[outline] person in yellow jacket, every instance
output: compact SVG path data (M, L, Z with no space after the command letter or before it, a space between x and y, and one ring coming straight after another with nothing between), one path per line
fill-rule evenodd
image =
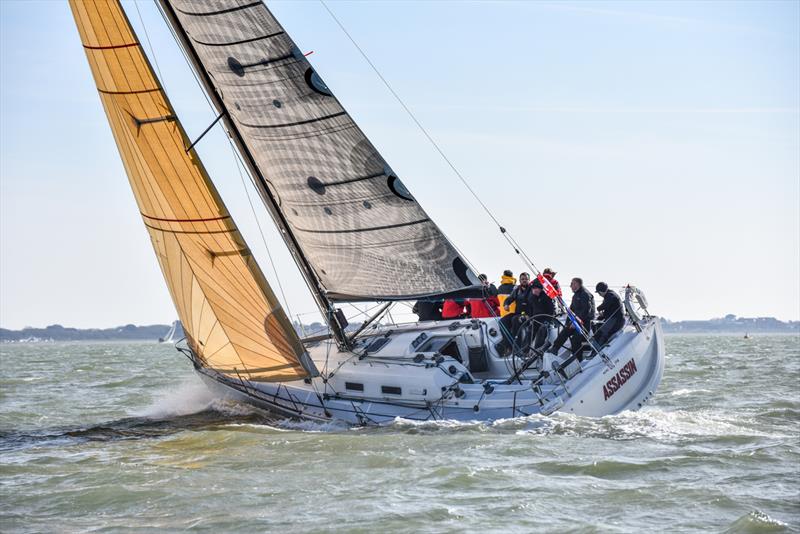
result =
M505 300L515 287L517 281L511 270L505 270L501 277L500 284L497 289L500 308L501 317L515 312L516 303L511 304L508 310L505 309L503 305Z

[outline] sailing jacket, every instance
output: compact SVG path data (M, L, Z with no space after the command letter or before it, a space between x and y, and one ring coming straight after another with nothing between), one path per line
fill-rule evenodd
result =
M438 320L442 320L442 301L438 301L420 300L415 303L413 307L412 312L418 315L420 321Z
M506 302L511 302L510 308L513 308L517 314L525 314L530 315L532 307L532 285L528 284L524 289L521 285L515 287L511 293L507 297Z
M463 300L445 300L442 309L442 318L446 320L449 319L456 319L460 317L465 314L465 308Z
M498 291L494 284L490 284L483 286L483 298L479 298L467 299L466 303L470 317L475 318L497 317L500 316L498 295Z
M562 291L560 285L560 283L554 278L552 274L544 274L543 276L546 278L558 293L559 297L560 296L562 295Z
M573 295L570 306L570 310L581 320L585 329L590 328L590 322L595 316L595 310L594 299L590 292L585 287L581 286Z
M467 299L467 305L469 308L469 316L474 318L500 317L499 302L497 295L488 295L487 297L480 299Z
M504 310L503 304L508 296L513 290L516 284L516 277L502 275L501 278L501 285L497 288L498 292L498 298L501 317L515 312L515 303L511 303L509 311Z
M538 296L531 294L531 302L530 313L533 317L541 322L552 318L555 313L555 303L551 298L547 296L545 292L542 290Z
M614 323L624 322L624 318L620 296L619 298L615 291L608 289L603 297L603 302L596 308L599 313L598 319Z

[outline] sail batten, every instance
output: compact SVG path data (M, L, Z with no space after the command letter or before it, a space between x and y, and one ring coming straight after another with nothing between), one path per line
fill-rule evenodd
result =
M261 193L308 282L321 301L398 300L454 292L477 283L477 278L463 258L435 224L335 97L264 3L250 0L211 0L201 3L184 0L159 0L219 111L224 114L227 127L256 177Z
M195 151L187 149L188 139L133 31L118 0L69 0L82 42L144 224L149 234L164 277L191 347L200 362L209 368L233 377L257 381L280 381L305 377L314 371L288 318L268 284Z

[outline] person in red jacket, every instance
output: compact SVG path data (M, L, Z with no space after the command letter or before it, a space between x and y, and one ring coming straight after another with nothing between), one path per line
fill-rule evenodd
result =
M483 298L476 298L468 299L466 303L469 309L469 316L473 318L477 318L500 317L498 294L498 290L494 285L488 281L488 277L484 274L480 274L478 278L481 282L484 294Z
M557 273L548 267L542 271L543 276L550 282L557 291L559 296L563 295L561 289L559 282L554 278Z
M547 266L542 272L543 277L547 279L557 292L558 296L562 296L562 291L559 282L555 278L556 272ZM556 308L556 313L561 314L565 312L559 300L555 300Z
M465 303L463 299L449 299L444 301L442 308L442 319L445 320L458 319L466 316Z

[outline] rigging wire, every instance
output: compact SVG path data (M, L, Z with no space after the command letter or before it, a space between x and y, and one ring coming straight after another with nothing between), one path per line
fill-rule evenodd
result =
M291 309L282 283L261 224L254 206L249 189L247 187L242 168L247 169L232 141L227 134L226 138L233 154L242 185L244 189L263 244L267 253L268 259L276 280L283 302L282 304L288 316L292 317ZM154 0L158 11L164 21L187 64L191 66L192 63L158 1ZM190 67L190 71L204 98L210 110L216 113L216 109L193 68ZM158 70L158 64L153 53L151 45L151 54ZM135 1L137 11L139 11L138 2ZM149 38L145 29L145 35L149 43ZM159 70L159 77L163 79ZM251 181L254 181L251 175Z
M375 73L438 153L485 212L497 226L503 236L526 265L538 276L541 272L531 258L508 231L471 186L467 180L456 167L429 133L379 70L329 7L325 0L318 0L324 8ZM591 343L591 336L589 332L589 325L579 326L577 320L572 320L579 332L586 341ZM560 296L558 296L567 312L568 316L573 315ZM600 354L609 366L611 366L606 355L600 350Z
M139 8L138 0L134 0L134 5L138 15L140 23L143 29L150 53L150 57L152 57L163 90L166 92L164 88L165 84L165 81L160 69L154 50L150 40L146 25L145 25L143 17Z
M502 225L499 220L484 202L462 174L437 143L379 70L329 7L325 0L319 0L322 5L335 22L382 82L438 153L485 212L498 227L505 238L527 265L538 275L539 270L534 263L517 242Z
M288 316L291 317L292 313L281 281L277 271L276 265L265 237L260 221L258 217L248 188L247 187L243 171L241 167L239 157L234 157L238 173L249 204L267 253L268 259L276 278L277 284L279 288L285 309ZM237 155L231 142L231 149L235 156Z

